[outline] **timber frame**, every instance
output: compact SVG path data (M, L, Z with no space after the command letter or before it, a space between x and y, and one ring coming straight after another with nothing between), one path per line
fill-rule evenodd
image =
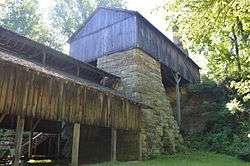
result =
M21 152L22 137L24 129L25 119L36 119L70 123L74 125L73 135L72 158L72 166L78 166L78 159L80 128L81 124L94 126L105 127L112 129L111 145L112 149L111 154L112 160L116 160L116 129L136 131L139 135L141 126L141 108L148 107L136 99L119 93L111 88L101 85L101 80L107 77L113 86L120 78L67 56L57 51L19 35L6 29L0 28L0 119L2 122L6 115L10 116L17 117L15 156L14 166L18 165ZM32 140L32 133L37 124L33 124L31 120L30 125L31 131L29 140ZM29 149L32 149L32 143L30 143ZM29 156L33 155L29 151Z
M119 77L106 72L76 59L58 51L39 43L25 37L17 34L9 30L0 27L0 50L7 51L18 55L16 56L24 58L27 60L36 63L42 64L47 67L51 67L71 75L77 76L86 80L99 84L104 77L108 77L112 85L121 79Z

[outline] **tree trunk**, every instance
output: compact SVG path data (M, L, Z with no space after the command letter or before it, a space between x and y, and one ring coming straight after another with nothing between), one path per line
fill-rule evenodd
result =
M239 75L241 72L241 64L239 54L239 48L238 39L237 35L235 31L235 27L234 25L232 29L233 35L233 43L235 48L235 52L237 67Z

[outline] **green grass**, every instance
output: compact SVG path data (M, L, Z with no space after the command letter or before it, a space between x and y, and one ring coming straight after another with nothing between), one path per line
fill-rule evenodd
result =
M154 158L156 159L145 161L124 162L105 163L92 165L90 166L250 166L250 162L245 162L240 160L235 157L233 157L225 155L218 154L205 152L192 152L194 153L186 154L180 154L165 156L161 156Z

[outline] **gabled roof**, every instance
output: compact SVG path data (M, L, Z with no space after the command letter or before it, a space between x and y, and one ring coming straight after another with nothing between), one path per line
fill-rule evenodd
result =
M70 38L69 38L67 42L70 43L73 41L74 41L74 40L77 35L90 21L99 11L104 10L108 10L116 12L118 12L126 14L130 14L131 16L136 14L136 13L140 14L139 13L135 11L129 10L118 8L103 7L99 7L97 8L96 8L92 14L88 17L86 21L82 24L78 30L74 32Z
M195 66L199 69L201 69L195 62L174 43L159 30L143 16L138 12L136 11L124 9L119 8L103 7L98 7L90 16L80 28L69 38L67 42L70 43L74 41L76 37L79 33L79 32L85 28L85 27L96 14L101 10L107 10L115 12L122 12L128 14L132 15L130 16L135 16L140 19L156 33L164 38L168 43L169 44L176 48L179 53L183 56Z

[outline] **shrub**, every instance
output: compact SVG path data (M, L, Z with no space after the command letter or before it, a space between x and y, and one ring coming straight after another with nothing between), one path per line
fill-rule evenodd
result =
M247 146L241 150L241 153L240 151L238 155L239 157L239 158L243 160L248 161L250 162L250 145Z
M249 159L250 149L250 140L247 136L250 130L250 117L248 111L243 111L243 106L238 101L227 105L227 103L236 97L233 91L222 85L218 85L211 81L206 81L202 83L197 85L192 85L189 89L191 93L205 93L212 97L208 100L203 102L203 104L199 106L200 111L203 115L205 126L201 131L197 131L193 133L190 133L184 138L186 142L191 149L200 150L206 150L233 155L239 155L243 159ZM206 109L206 115L202 110ZM229 108L238 108L231 110L227 108ZM235 103L239 105L235 107Z

